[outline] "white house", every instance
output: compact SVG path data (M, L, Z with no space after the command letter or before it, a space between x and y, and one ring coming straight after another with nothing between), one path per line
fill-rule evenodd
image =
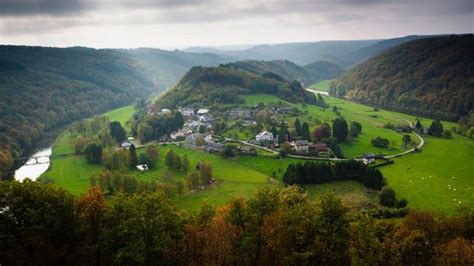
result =
M142 165L137 165L136 168L142 172L149 170L149 168L147 164L140 164Z
M123 148L130 148L131 145L132 144L126 141L122 143L121 146Z
M274 138L272 133L267 131L264 131L256 135L256 140L259 141L273 141L274 139Z
M169 109L163 108L162 110L161 108L160 114L164 114L165 115L171 114L171 110Z
M197 112L198 115L204 115L208 113L209 111L209 109L199 109Z
M194 115L194 110L190 108L179 108L178 110L184 117L188 117Z

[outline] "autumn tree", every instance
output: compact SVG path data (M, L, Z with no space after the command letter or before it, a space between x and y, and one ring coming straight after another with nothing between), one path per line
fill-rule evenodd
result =
M158 148L154 145L149 145L148 147L147 145L146 151L147 155L153 160L158 160L159 158L160 153Z
M105 216L108 206L103 193L101 189L97 187L93 187L88 190L88 192L80 196L75 203L78 210L80 220L86 234L85 238L88 255L93 259L95 265L100 265L103 259L102 248L103 243L98 240L102 232L105 220Z
M326 123L324 123L318 126L317 126L313 132L313 136L315 140L319 141L323 141L331 137L331 130L330 126Z
M6 149L2 150L0 150L0 179L4 177L12 167L13 165L13 158L10 151Z
M210 183L212 180L213 176L212 172L212 168L211 164L206 162L203 162L199 164L199 168L200 174L201 179L204 184L210 184Z

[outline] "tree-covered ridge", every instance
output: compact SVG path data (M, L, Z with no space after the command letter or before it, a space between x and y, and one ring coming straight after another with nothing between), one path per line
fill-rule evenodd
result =
M275 74L259 76L248 72L222 66L220 67L193 67L178 83L178 84L166 93L159 99L161 106L170 108L174 108L178 106L186 106L191 105L212 107L212 105L221 103L226 104L238 103L243 102L241 95L249 94L266 93L273 94L292 102L303 102L312 103L316 102L314 94L305 91L301 84L296 81L290 83L285 81L279 76Z
M349 71L339 79L331 83L330 94L340 97L345 97L357 101L416 114L430 116L442 119L456 120L463 116L467 116L474 106L474 61L474 34L436 37L423 39L407 42L367 61Z
M322 80L331 78L343 71L340 67L332 63L325 61L320 61L312 63L306 66L300 66L290 61L286 60L261 61L257 60L246 60L225 64L224 66L247 71L258 75L262 75L267 72L271 72L277 74L285 79L285 80L290 81L296 80L307 86Z
M2 95L0 102L0 178L12 165L12 159L17 157L34 143L45 131L71 121L86 117L131 103L138 98L143 98L154 92L158 92L172 84L191 67L199 62L206 65L218 64L224 62L221 57L214 55L164 51L156 49L119 50L109 49L94 49L78 47L68 48L58 48L15 46L0 46L0 86Z

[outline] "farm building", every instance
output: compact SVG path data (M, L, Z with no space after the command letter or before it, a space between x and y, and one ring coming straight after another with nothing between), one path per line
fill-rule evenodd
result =
M273 135L272 133L267 131L264 131L256 135L256 140L261 142L266 141L273 141L274 139Z
M296 152L301 153L308 153L309 149L309 142L306 140L299 140L292 142L292 146L293 146Z

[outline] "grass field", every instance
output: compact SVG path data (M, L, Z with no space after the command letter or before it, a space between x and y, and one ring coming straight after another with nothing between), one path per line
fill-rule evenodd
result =
M325 183L327 184L309 185L304 187L304 191L306 191L310 197L314 199L318 199L326 193L334 193L339 196L344 203L348 206L354 209L367 208L371 207L376 206L378 199L377 194L373 191L366 188L358 182L354 181L340 181L342 182Z
M322 80L309 86L309 88L321 91L328 91L329 89L329 84L330 80Z
M122 126L126 129L127 133L131 132L130 131L130 126L127 122L129 121L132 116L134 112L134 107L133 105L129 105L121 108L115 109L109 112L103 114L103 116L107 117L108 119L112 121L116 121L120 122Z
M454 135L453 139L427 138L427 143L422 152L418 154L412 154L396 159L394 164L382 167L381 169L388 181L390 186L394 188L399 197L406 198L410 207L425 210L442 211L450 213L454 212L459 206L474 206L474 141L468 139L462 136Z

